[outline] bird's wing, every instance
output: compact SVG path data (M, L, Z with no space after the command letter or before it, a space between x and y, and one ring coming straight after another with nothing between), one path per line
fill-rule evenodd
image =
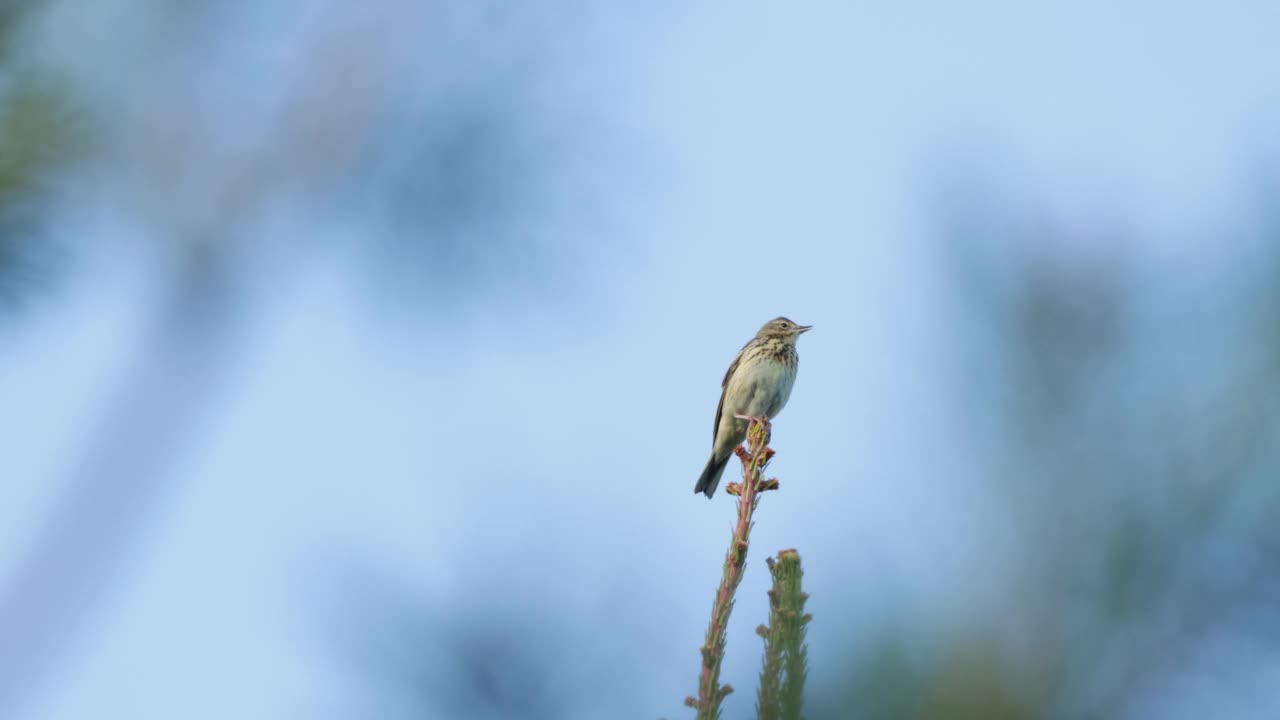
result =
M725 397L727 392L727 385L730 379L737 367L742 356L741 350L729 367L722 381L722 392L715 416L713 428L713 445L714 445L724 406Z

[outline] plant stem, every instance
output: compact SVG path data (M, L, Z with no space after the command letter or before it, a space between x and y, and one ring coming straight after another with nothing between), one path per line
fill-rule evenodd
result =
M769 563L774 580L774 589L770 592L771 604L777 609L771 621L773 625L771 634L779 645L784 664L783 669L784 678L778 697L778 707L780 720L801 720L804 683L807 675L807 648L805 644L806 626L812 617L803 611L809 595L801 590L802 568L799 554L794 550L784 550L779 553L777 561Z
M769 625L760 625L756 631L764 640L764 656L756 707L758 720L778 720L780 712L780 697L782 683L783 661L783 643L780 635L781 623L780 596L776 563L773 558L768 558L766 562L773 577L773 587L768 593L770 610Z
M704 645L701 649L702 665L699 680L699 695L697 699L689 698L685 702L697 710L697 720L719 720L721 700L733 691L732 685L719 685L720 670L725 648L725 636L734 601L734 594L742 578L748 551L753 512L758 502L758 493L762 488L762 472L772 452L767 446L770 434L769 422L764 419L751 419L747 437L749 451L737 450L743 465L743 483L738 489L738 514L730 545L726 554L722 578L714 603ZM731 483L727 489L732 494L736 484Z

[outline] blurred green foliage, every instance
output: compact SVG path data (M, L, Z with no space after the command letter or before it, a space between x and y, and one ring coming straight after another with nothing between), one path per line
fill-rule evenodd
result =
M31 70L19 70L14 81L6 90L0 106L0 196L6 205L15 202L38 189L41 178L67 160L75 144L76 131L67 111L69 104L59 85Z
M1150 246L1149 239L1092 227L1063 227L1007 202L965 196L941 232L950 275L958 362L957 403L975 433L967 438L986 502L1012 523L994 573L1004 596L995 607L973 608L942 624L901 610L868 644L851 641L843 684L823 689L814 718L950 720L1008 718L1117 718L1152 712L1168 699L1162 690L1187 683L1211 652L1222 673L1237 675L1250 668L1251 645L1280 639L1273 609L1280 587L1270 559L1280 547L1280 411L1280 272L1276 203L1269 201L1235 233L1222 232L1201 248L1199 266L1149 260L1131 264L1127 248ZM1218 692L1232 692L1221 680L1209 684Z
M34 5L6 3L0 6L0 306L13 306L42 282L53 276L54 259L59 253L48 238L41 234L40 210L52 191L50 181L83 147L86 127L76 119L67 87L48 71L28 61L21 51L21 31L24 12L34 9Z

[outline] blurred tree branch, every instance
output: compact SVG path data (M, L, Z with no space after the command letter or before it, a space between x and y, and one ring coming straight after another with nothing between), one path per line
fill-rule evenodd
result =
M1150 240L1092 217L1057 223L1033 203L974 195L972 179L946 200L941 249L951 291L952 332L957 348L958 428L973 451L980 491L1011 524L1013 550L996 576L1008 601L958 628L928 632L906 618L886 645L858 656L854 678L878 675L879 692L864 684L822 710L830 718L855 708L893 708L875 717L1020 717L1109 718L1145 716L1214 649L1248 657L1250 643L1268 647L1280 639L1280 625L1269 619L1280 599L1280 578L1270 571L1280 529L1280 396L1269 389L1280 386L1280 244L1274 191L1266 193L1258 217L1233 232L1213 232L1197 251L1220 261L1213 270L1141 255ZM970 657L952 666L945 657Z
M111 164L113 210L127 216L132 230L151 242L152 262L165 269L145 336L111 390L59 484L51 508L12 574L0 582L0 716L7 716L39 689L102 604L136 552L146 520L171 490L174 465L212 410L266 287L279 287L319 244L307 232L263 232L277 214L301 205L321 216L337 207L367 223L357 235L360 243L393 242L392 263L368 246L381 275L410 266L428 269L446 294L485 277L448 261L449 248L497 240L512 246L529 238L530 196L547 189L563 155L550 151L542 132L567 125L547 121L533 81L540 71L520 52L558 36L535 33L503 43L474 42L510 13L496 4L358 7L299 17L287 12L270 16L280 24L258 41L286 43L302 38L296 48L267 54L298 60L263 70L261 82L273 99L247 120L236 113L208 112L210 87L200 78L244 68L185 49L173 37L197 40L241 30L204 5L173 6L149 19L166 55L134 69L146 77L136 97L118 98L119 106L93 109L106 132L95 138L95 160ZM60 115L59 95L42 85L4 86L17 100L0 110L0 212L27 204L45 170L66 159L82 160ZM27 233L0 234L0 294L13 287L36 244ZM401 226L391 231L362 214L386 200L397 207L425 206L412 217L413 242ZM21 2L0 5L0 58L11 48L2 39L15 28ZM448 70L425 80L423 54ZM245 91L238 85L219 107L238 108ZM527 276L529 268L514 262L505 272ZM415 255L424 248L444 248L440 257ZM486 246L475 257L505 257Z

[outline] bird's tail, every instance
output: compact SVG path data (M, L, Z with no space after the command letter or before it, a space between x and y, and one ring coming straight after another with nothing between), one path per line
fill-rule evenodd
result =
M702 492L709 498L713 496L722 475L729 461L730 455L718 460L713 452L709 461L701 475L695 487L695 493Z

